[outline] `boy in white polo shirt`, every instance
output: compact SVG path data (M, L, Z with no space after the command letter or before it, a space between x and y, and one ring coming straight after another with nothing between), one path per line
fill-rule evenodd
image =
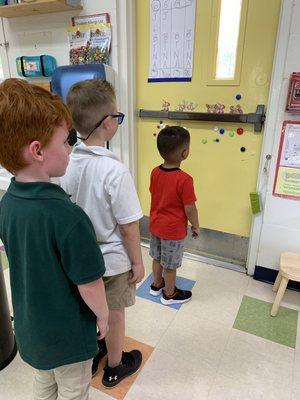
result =
M142 363L142 356L139 350L123 352L125 332L125 315L124 308L133 305L135 301L135 285L144 278L144 269L140 246L139 220L142 216L142 212L131 175L128 170L110 150L106 149L105 143L111 140L124 118L124 114L117 112L115 92L112 86L108 82L94 79L79 82L71 87L67 99L67 103L72 115L74 127L80 135L81 143L77 144L74 148L66 174L61 180L62 186L71 197L89 216L94 226L99 244L105 261L106 271L104 279L107 301L109 309L109 330L105 341L98 341L99 352L94 361L93 368L93 374L97 372L99 360L106 354L107 347L108 358L101 383L107 387L116 386L121 380L137 371Z

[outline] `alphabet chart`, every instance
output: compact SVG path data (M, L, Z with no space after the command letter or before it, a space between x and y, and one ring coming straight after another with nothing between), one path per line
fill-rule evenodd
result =
M150 68L148 82L183 81L191 81L193 68L194 37L195 25L196 0L150 0Z

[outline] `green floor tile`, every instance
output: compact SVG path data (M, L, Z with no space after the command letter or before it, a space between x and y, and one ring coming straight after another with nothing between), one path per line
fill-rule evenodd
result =
M1 252L0 255L1 253L1 264L4 271L9 266L7 257L5 252Z
M273 304L250 297L244 296L237 316L233 328L252 334L289 347L295 348L296 343L297 329L298 311L281 306L276 317L270 317L270 311Z

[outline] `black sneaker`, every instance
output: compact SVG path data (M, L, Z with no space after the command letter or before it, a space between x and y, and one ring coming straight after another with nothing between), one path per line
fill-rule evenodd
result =
M160 298L162 304L167 305L178 304L185 303L191 300L192 294L192 292L190 291L182 290L175 287L174 293L172 296L168 296L166 295L164 290L162 290L162 295L161 300Z
M153 284L150 287L150 289L149 293L153 296L157 296L161 295L162 291L162 290L165 286L165 282L163 278L162 279L162 284L158 287Z
M110 388L115 386L119 384L123 379L131 375L132 375L138 371L141 365L142 361L142 353L138 350L133 350L129 352L122 352L122 359L120 365L112 368L108 366L108 362L104 368L104 374L102 380L103 386Z
M98 340L98 352L96 355L93 360L92 367L92 376L94 376L98 371L99 363L103 357L107 354L107 349L105 341L105 339L100 339L102 340Z

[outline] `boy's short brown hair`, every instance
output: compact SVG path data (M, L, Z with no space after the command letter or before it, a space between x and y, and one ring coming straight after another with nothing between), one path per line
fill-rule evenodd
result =
M83 137L88 135L99 121L107 114L114 112L113 107L115 106L116 100L115 92L113 87L108 81L97 79L91 79L78 82L71 87L67 97L67 104L72 115L74 127Z
M160 154L164 160L171 162L178 161L179 154L182 150L184 146L188 146L190 142L190 135L188 131L184 128L180 126L169 126L162 129L159 133L157 137L157 147Z
M44 88L29 83L22 79L10 78L3 81L0 85L0 164L13 174L14 174L28 165L23 156L23 151L24 147L33 141L38 139L43 147L49 143L53 135L56 128L62 125L65 120L68 127L71 127L71 116L66 106L58 96L52 94Z

